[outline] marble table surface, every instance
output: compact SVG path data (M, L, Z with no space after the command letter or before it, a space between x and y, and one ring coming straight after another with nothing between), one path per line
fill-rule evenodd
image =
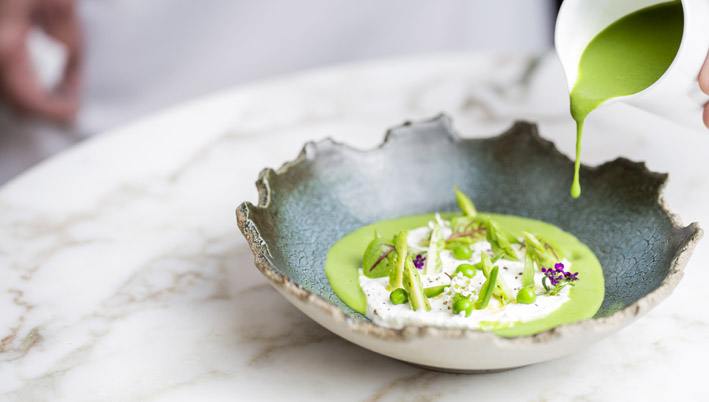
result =
M0 400L15 401L347 400L357 401L428 400L549 401L706 400L706 368L709 361L708 241L700 242L677 289L665 302L630 326L584 350L557 360L510 371L483 375L456 375L424 370L370 352L333 335L294 308L270 286L253 265L253 257L235 222L234 209L241 202L258 200L254 182L263 167L277 167L296 156L304 142L331 137L364 149L377 146L390 126L447 112L463 137L484 137L500 133L517 118L539 123L542 135L554 141L563 152L572 154L575 138L562 71L554 55L441 54L346 65L282 77L227 90L171 109L100 135L34 168L0 189ZM709 223L709 137L620 104L601 109L587 121L583 162L593 165L621 156L646 161L651 170L671 173L664 197L685 222Z

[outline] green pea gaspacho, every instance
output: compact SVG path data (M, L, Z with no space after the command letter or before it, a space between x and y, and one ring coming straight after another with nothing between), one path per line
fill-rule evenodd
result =
M325 266L327 277L336 294L350 307L380 325L395 328L407 326L427 326L491 330L503 336L517 336L533 334L560 325L592 317L601 305L604 293L604 280L601 266L591 250L572 235L548 223L509 215L479 213L469 198L457 189L456 194L462 213L423 214L378 222L361 228L340 239L329 251Z

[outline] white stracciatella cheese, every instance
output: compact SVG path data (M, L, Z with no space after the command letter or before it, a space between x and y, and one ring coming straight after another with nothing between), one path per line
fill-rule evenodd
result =
M428 299L431 307L430 311L421 310L415 311L407 304L394 305L389 298L391 290L388 277L376 278L369 278L360 271L359 280L367 299L367 316L378 325L394 328L401 328L405 326L432 326L446 328L484 329L490 327L502 328L516 322L526 322L547 316L569 300L569 287L565 287L556 295L537 297L533 304L519 304L514 301L504 306L498 299L493 297L486 308L479 310L473 310L469 316L452 314L453 296L457 293L476 299L486 278L481 270L477 270L472 278L465 277L461 273L455 274L456 268L463 263L474 264L481 261L481 252L493 257L491 244L483 239L469 246L473 252L471 258L467 260L455 259L451 250L442 250L440 254L442 269L440 273L427 275L421 273L421 281L424 288L445 285L450 285L443 293ZM515 294L521 289L524 264L524 249L522 245L512 244L521 261L501 259L493 264L499 267L499 274ZM433 222L427 227L422 227L409 231L407 241L411 253L414 255L427 249L421 245L429 238ZM534 291L538 294L545 290L542 284L543 273L535 270L534 279ZM437 217L444 237L450 236L452 232L449 223ZM562 262L567 270L571 267L571 263L565 258Z

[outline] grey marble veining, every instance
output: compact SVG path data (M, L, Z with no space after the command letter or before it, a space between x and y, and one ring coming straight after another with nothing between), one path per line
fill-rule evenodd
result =
M453 115L458 132L480 138L505 130L514 119L538 121L541 133L571 155L574 139L562 72L553 57L534 58L521 55L456 54L411 58L342 67L251 85L189 104L100 136L46 162L0 189L0 397L9 401L120 401L233 400L240 397L251 400L438 400L464 399L554 401L579 400L702 400L703 362L709 359L705 302L708 248L700 243L686 271L686 277L667 301L632 325L605 340L568 357L508 372L478 376L453 375L426 371L368 352L329 333L288 304L254 268L250 250L235 228L233 210L241 200L258 201L253 181L263 167L278 167L282 161L293 159L304 142L329 137L366 149L379 144L386 129L407 120L426 118L443 111ZM671 173L665 198L686 222L707 222L709 135L694 133L618 104L589 117L582 160L595 165L619 156L646 161L651 170Z

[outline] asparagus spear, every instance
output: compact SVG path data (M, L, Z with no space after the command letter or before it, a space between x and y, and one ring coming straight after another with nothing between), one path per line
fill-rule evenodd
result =
M489 219L488 220L488 224L486 236L489 243L491 244L493 252L496 255L502 254L508 259L514 261L520 260L515 251L511 246L507 236L504 234L496 223Z
M525 253L524 268L522 278L522 287L534 286L534 272L535 270L533 257L533 253L528 246Z
M410 258L406 258L405 263L403 279L403 285L409 296L409 300L414 311L421 309L424 309L430 312L431 308L428 299L426 295L417 270L414 266Z
M464 215L468 216L473 217L477 215L477 211L474 205L469 197L461 191L459 189L457 186L454 186L455 196L456 194L456 199Z
M424 270L424 274L432 274L440 272L442 265L440 258L440 252L444 246L444 241L440 225L436 220L433 228L427 254L426 264Z
M526 247L528 252L531 252L531 257L537 264L540 269L543 267L548 268L552 267L557 261L552 252L546 249L542 243L533 235L531 233L523 232Z

